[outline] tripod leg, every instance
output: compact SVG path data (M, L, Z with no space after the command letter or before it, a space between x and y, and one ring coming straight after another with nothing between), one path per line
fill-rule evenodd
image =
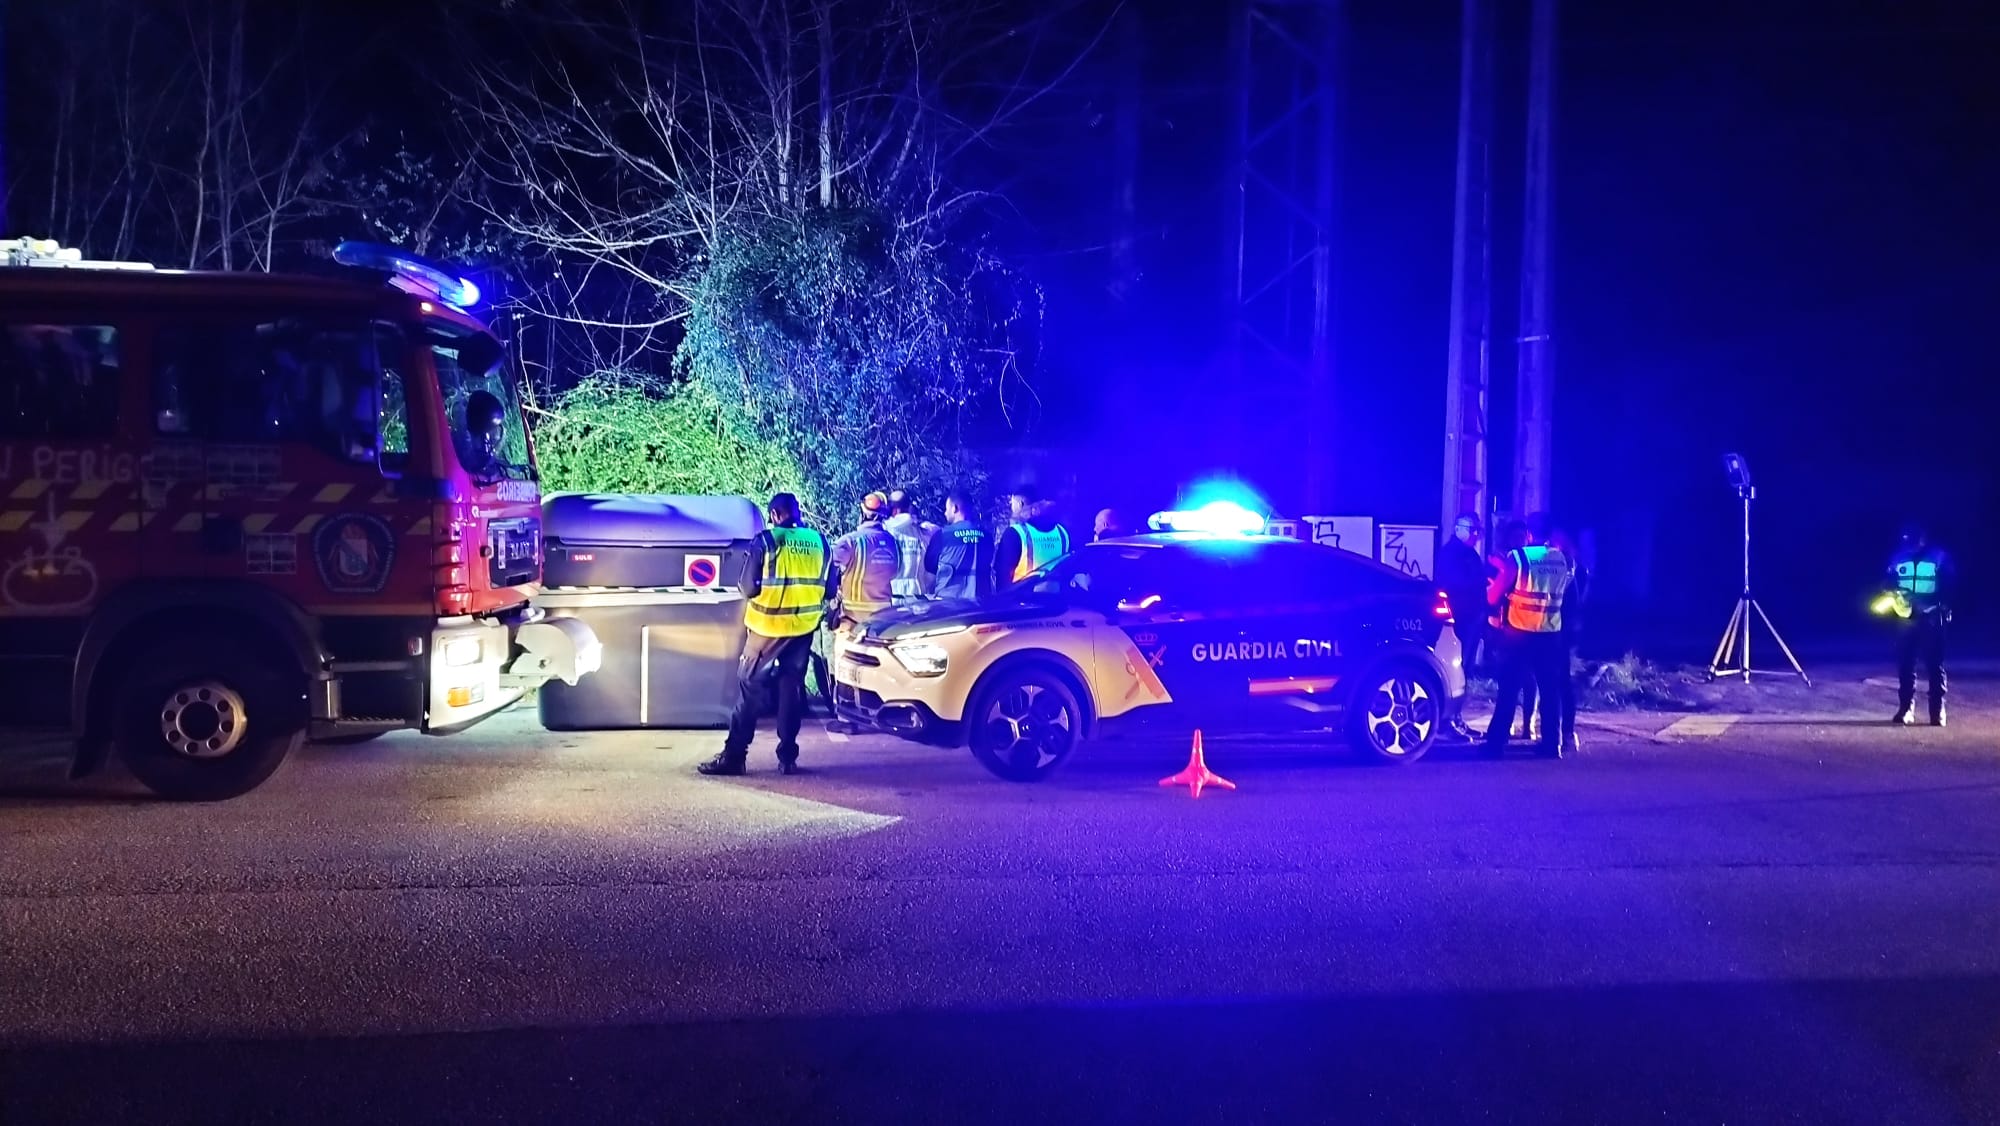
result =
M1710 671L1711 678L1717 678L1725 674L1727 663L1733 656L1740 630L1747 634L1747 620L1745 601L1739 600L1734 609L1711 662Z
M1755 608L1757 614L1766 626L1774 640L1778 645L1789 663L1807 686L1811 686L1810 678L1760 605L1753 600L1750 605Z
M1751 644L1753 633L1753 624L1751 620L1751 608L1756 604L1746 591L1740 600L1741 642L1741 669L1746 685L1750 683L1752 676Z
M1731 615L1711 660L1710 667L1710 674L1712 678L1718 675L1733 639L1737 616L1740 611L1740 606L1732 610Z

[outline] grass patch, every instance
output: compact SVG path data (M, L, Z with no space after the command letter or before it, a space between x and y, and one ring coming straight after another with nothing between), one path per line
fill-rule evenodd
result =
M1630 652L1616 660L1599 663L1579 662L1573 673L1577 687L1579 708L1595 710L1695 711L1704 706L1696 689L1704 682L1698 674L1689 670L1664 666Z
M1645 659L1633 652L1610 662L1574 661L1571 670L1580 710L1600 712L1635 711L1690 712L1708 710L1714 705L1701 691L1707 680L1702 670L1663 665ZM1490 676L1469 677L1467 715L1491 712L1498 686Z

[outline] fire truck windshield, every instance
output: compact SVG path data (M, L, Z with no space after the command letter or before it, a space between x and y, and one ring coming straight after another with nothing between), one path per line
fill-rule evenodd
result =
M491 336L434 322L427 334L441 393L453 434L453 445L462 466L478 480L514 479L529 480L535 478L517 398L500 364L502 349Z

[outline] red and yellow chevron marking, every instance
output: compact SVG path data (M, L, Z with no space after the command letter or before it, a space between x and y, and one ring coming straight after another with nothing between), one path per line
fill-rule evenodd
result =
M253 509L242 517L246 533L309 535L321 521L338 512L372 511L395 527L408 521L400 534L426 538L433 532L429 504L398 499L387 485L340 483L323 484L276 482L264 485L117 482L98 480L68 484L29 478L0 488L0 535L54 526L67 536L81 532L120 534L162 528L181 535L200 532L205 514L224 502Z

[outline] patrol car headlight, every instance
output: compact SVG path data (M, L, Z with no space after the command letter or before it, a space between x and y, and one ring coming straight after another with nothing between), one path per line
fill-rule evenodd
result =
M448 667L464 667L477 664L481 657L481 643L479 638L458 638L446 642L439 650L444 664Z
M891 648L891 653L907 671L916 676L939 676L947 670L948 653L942 646L928 642L916 642L896 645Z

